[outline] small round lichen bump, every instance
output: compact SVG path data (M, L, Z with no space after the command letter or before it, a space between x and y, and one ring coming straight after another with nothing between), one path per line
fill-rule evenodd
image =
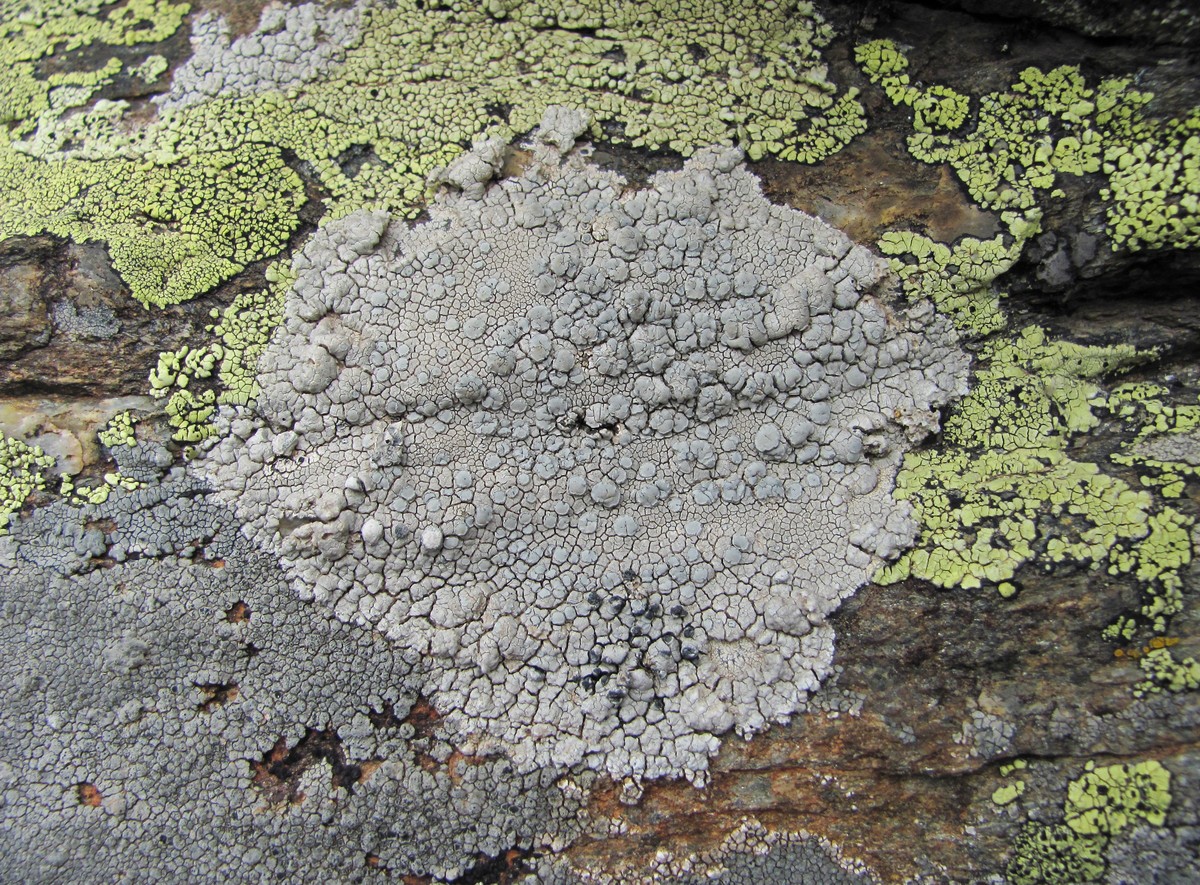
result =
M916 524L890 491L904 448L937 424L935 410L964 391L967 362L948 323L924 304L898 314L880 298L885 263L825 223L766 201L736 149L708 149L638 192L574 152L562 158L561 112L534 139L534 160L519 177L440 194L426 223L411 229L381 213L356 213L321 229L294 263L297 276L280 328L260 359L258 403L223 414L224 437L201 465L258 542L278 553L297 593L349 622L371 626L426 663L430 698L462 745L503 749L521 769L581 763L620 776L702 775L720 734L733 729L747 736L796 713L830 669L834 639L827 617L879 567L911 542Z

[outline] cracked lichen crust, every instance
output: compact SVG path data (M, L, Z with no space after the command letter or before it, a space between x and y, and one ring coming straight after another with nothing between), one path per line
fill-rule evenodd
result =
M1105 401L1105 406L1115 418L1129 424L1135 435L1111 458L1115 463L1139 469L1143 486L1157 489L1165 498L1178 498L1183 494L1187 480L1200 477L1200 404L1171 402L1171 390L1164 385L1151 383L1131 383L1115 388Z
M191 57L172 74L170 91L154 99L161 108L182 108L208 100L240 98L258 93L293 91L323 77L332 67L344 61L347 49L359 42L361 13L359 6L329 7L317 2L287 7L271 4L264 9L254 32L231 41L227 21L209 12L196 18L191 27Z
M1099 196L1107 205L1108 232L1115 248L1193 247L1200 243L1200 108L1179 119L1158 119L1148 111L1154 94L1133 88L1135 77L1107 78L1089 87L1078 66L1061 66L1048 71L1027 67L1008 89L979 96L972 116L968 97L940 84L918 89L907 72L908 60L891 40L877 40L857 46L856 57L871 81L881 86L891 102L912 108L914 132L907 141L911 154L925 163L949 163L977 203L990 209L1028 210L1037 206L1044 192L1053 194L1059 176L1102 174L1107 181Z
M619 176L543 146L521 177L441 197L431 208L432 220L412 229L379 213L359 213L321 230L294 264L298 277L275 336L261 358L257 405L225 416L226 435L201 465L259 543L279 553L298 593L350 622L371 625L429 669L429 693L453 733L481 748L503 747L521 767L580 763L621 776L700 775L721 733L751 734L796 712L829 669L834 635L826 617L913 536L908 507L892 500L892 482L904 448L938 424L934 411L964 389L967 363L950 325L926 304L894 313L874 294L887 265L818 219L768 203L735 148L701 151L678 172L659 174L649 189L625 194ZM542 133L542 141L570 144L570 134ZM558 111L555 124L583 120Z
M347 882L410 875L454 879L486 857L515 849L553 851L579 831L580 794L559 789L560 771L518 775L504 757L464 757L421 712L416 679L402 650L294 598L276 564L242 537L230 509L212 500L195 480L176 475L160 485L153 467L171 461L169 452L121 445L122 469L149 483L144 488L112 495L100 506L53 503L14 523L12 537L0 539L0 848L5 881L30 882Z
M567 859L549 858L538 865L538 881L550 885L651 885L656 882L671 885L834 885L873 885L879 881L860 863L845 856L839 847L822 838L808 833L772 831L755 819L745 819L713 848L699 852L674 851L667 847L661 848L650 863L624 862L609 870L597 871L575 868Z
M612 140L689 154L699 146L737 142L751 154L814 162L841 148L866 125L853 91L840 94L828 80L819 53L833 33L808 4L610 2L457 4L361 2L351 9L268 9L257 32L230 42L219 21L203 15L195 22L193 58L178 70L152 121L125 101L97 97L102 88L119 96L121 80L135 73L118 48L163 39L177 30L186 6L163 3L55 2L0 8L5 46L0 67L0 117L12 130L0 135L0 236L49 232L79 240L103 240L134 297L147 304L170 305L206 291L255 261L279 254L298 227L306 191L291 158L305 163L327 193L328 219L369 207L414 216L421 208L430 171L455 159L481 132L527 132L554 103L585 106ZM108 61L94 70L37 77L37 66L79 46Z
M1037 556L1049 561L1108 562L1112 573L1135 573L1147 583L1159 582L1173 602L1170 613L1178 612L1179 566L1189 561L1188 521L1170 508L1157 514L1152 496L1100 471L1097 465L1073 460L1067 451L1071 439L1096 427L1099 421L1093 411L1101 378L1137 363L1143 356L1129 346L1091 347L1049 339L1042 328L1030 326L1008 341L999 338L984 348L974 390L946 420L943 447L907 455L896 494L913 501L923 527L917 546L881 576L888 581L915 575L941 585L976 588L989 583L1008 595L1016 568ZM1049 537L1037 527L1046 514L1071 518L1071 528Z
M1159 762L1150 760L1097 767L1088 761L1083 775L1069 783L1061 824L1027 823L1014 844L1015 853L1006 870L1008 880L1016 885L1072 885L1100 880L1106 872L1106 854L1111 840L1131 825L1144 824L1160 829L1165 823L1172 798L1170 790L1171 772Z

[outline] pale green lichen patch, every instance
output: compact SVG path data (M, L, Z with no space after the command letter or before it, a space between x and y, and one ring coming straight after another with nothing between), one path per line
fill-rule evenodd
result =
M166 400L165 409L174 439L181 442L196 443L209 438L216 432L212 420L219 405L247 405L258 394L258 386L255 379L258 361L282 315L284 297L295 276L289 267L275 262L266 270L267 288L239 293L227 308L211 310L213 323L205 328L214 340L200 348L185 345L176 350L162 352L149 377L149 387L155 396Z
M1171 510L1157 510L1152 496L1100 471L1099 465L1073 460L1066 450L1072 437L1090 430L1099 422L1092 403L1100 395L1099 379L1137 363L1143 356L1129 346L1093 347L1049 339L1041 328L1026 327L1012 340L997 339L983 347L974 389L946 420L942 447L908 454L897 482L897 495L912 502L922 526L916 547L879 575L884 582L919 576L940 586L980 587L987 584L1012 593L1015 570L1032 559L1050 563L1066 561L1103 564L1114 574L1130 573L1157 591L1143 613L1157 624L1178 609L1179 569L1190 560L1185 518ZM1054 520L1055 532L1046 531L1046 520Z
M878 40L856 47L856 59L873 82L881 85L891 102L912 108L914 112L914 128L919 132L950 131L959 129L966 120L970 110L968 97L946 86L935 85L922 90L913 84L907 70L909 62L892 41Z
M194 348L184 345L175 351L168 351L160 353L157 365L150 373L149 384L152 393L157 396L166 396L173 388L186 389L193 379L206 379L211 376L222 355L219 349L209 348Z
M1200 408L1196 404L1172 402L1169 389L1161 384L1141 382L1119 385L1099 403L1114 420L1123 424L1128 437L1110 457L1114 463L1137 470L1141 484L1165 499L1182 497L1187 481L1200 476L1200 442L1196 437L1200 422ZM1192 559L1192 521L1170 508L1155 516L1155 532L1141 545L1118 552L1115 556L1155 589L1141 609L1140 615L1158 635L1166 631L1168 618L1182 610L1184 604L1181 571ZM1143 670L1160 674L1138 688L1141 692L1163 684L1189 687L1188 666L1174 666L1171 652L1160 647L1149 662L1142 662ZM1105 630L1108 639L1132 639L1138 631L1139 620L1126 615Z
M152 394L167 400L165 409L176 440L188 442L198 442L211 436L212 430L209 420L216 411L216 393L213 389L193 390L193 381L210 379L223 357L223 348L215 343L204 347L195 348L185 345L177 350L160 353L157 365L150 373L149 384Z
M892 270L898 275L906 294L912 299L928 298L965 333L974 337L983 337L1004 327L1006 323L991 283L1018 260L1025 242L1038 228L1040 213L1032 212L1027 215L1006 212L1003 219L1009 231L986 241L966 236L951 246L911 231L894 231L883 234L878 244L880 251L890 257Z
M110 449L123 445L132 446L136 444L136 439L134 427L138 420L127 410L118 413L111 419L106 427L98 433L99 441Z
M1169 402L1169 388L1154 383L1138 383L1119 386L1107 397L1106 406L1113 416L1130 426L1134 437L1112 456L1113 462L1138 469L1142 484L1157 489L1163 497L1176 498L1182 496L1187 480L1200 477L1200 404Z
M19 510L32 493L45 489L45 473L54 466L54 458L45 455L38 446L30 446L20 440L6 436L0 436L0 534L6 533L12 514Z
M1003 785L995 790L992 794L991 798L993 803L999 806L1004 806L1013 803L1024 793L1026 786L1024 781L1016 780L1011 783Z
M983 339L973 390L945 421L942 446L908 455L897 480L897 496L910 500L922 527L916 546L877 577L885 583L916 576L945 587L994 587L1006 599L1018 593L1017 570L1026 563L1082 563L1136 579L1146 594L1140 611L1109 626L1105 637L1130 639L1143 626L1160 635L1183 606L1181 573L1192 559L1191 519L1164 504L1151 490L1177 493L1194 465L1151 458L1145 447L1152 438L1189 433L1200 421L1200 408L1165 405L1144 385L1124 385L1107 395L1101 382L1149 358L1125 345L1094 347L1053 339L1040 327L1028 326L1011 338L996 334L1006 327L994 281L1016 262L1026 241L1039 230L1040 210L1003 213L1008 232L986 241L966 237L951 246L907 230L887 233L879 242L910 299L929 298L971 339ZM1151 469L1142 479L1145 491L1069 454L1072 441L1096 429L1105 411L1129 421L1142 417L1130 443L1112 460ZM895 70L896 56L884 54L883 66Z
M1140 762L1097 767L1090 761L1086 767L1086 773L1069 784L1061 824L1028 823L1016 839L1013 856L1006 871L1008 881L1017 885L1044 883L1051 885L1075 885L1100 879L1106 870L1105 852L1111 839L1129 826L1142 823L1162 827L1171 802L1170 772L1154 759Z
M142 127L126 121L124 102L93 101L97 91L123 68L116 57L97 70L39 79L36 64L57 52L158 41L177 30L187 6L142 0L125 3L32 3L27 14L1 13L0 117L12 130L0 138L0 180L8 197L0 203L0 236L49 232L78 240L103 240L134 296L145 304L172 304L212 288L253 261L279 253L297 227L304 186L283 158L286 151L310 165L330 197L330 219L367 206L412 216L425 196L427 177L482 133L527 131L555 103L587 108L609 137L638 146L673 149L687 155L705 144L737 142L754 158L770 155L809 163L826 157L866 128L863 112L852 91L840 94L826 78L820 52L833 34L808 3L588 2L486 5L426 4L420 0L363 6L361 29L339 64L302 86L163 105L158 119ZM345 151L368 146L374 160L349 173L338 162ZM162 74L153 55L132 71L145 79ZM253 76L255 57L232 54Z
M103 481L93 486L77 486L71 476L63 475L59 492L61 496L76 504L99 504L105 502L113 491L119 489L130 491L143 487L145 483L123 475L117 472L104 473Z
M1139 697L1160 692L1164 690L1172 692L1192 691L1200 689L1200 661L1191 656L1181 659L1176 659L1168 647L1150 650L1139 659L1139 665L1147 677L1135 690L1135 694Z
M914 132L907 141L911 154L925 163L949 163L975 201L986 208L1028 210L1038 206L1043 193L1053 193L1060 176L1104 175L1108 183L1099 196L1106 202L1108 231L1115 248L1192 247L1200 241L1200 108L1181 119L1157 119L1147 111L1153 94L1131 88L1130 78L1107 78L1090 87L1077 66L1063 66L1047 71L1027 67L1009 88L978 97L974 128L965 129L970 110L968 98L943 85L919 87L910 82L905 55L889 40L877 40L858 46L855 57L866 74L894 103L914 109Z
M168 70L169 63L162 55L151 55L142 63L131 70L132 74L139 77L147 83L153 83Z
M1101 379L1133 366L1146 357L1129 346L1092 347L1051 339L1038 327L1026 327L1012 341L997 337L982 348L974 389L945 421L943 446L907 455L897 481L897 496L911 501L922 527L915 547L878 576L884 583L917 576L943 587L993 587L1006 598L1017 594L1016 570L1029 562L1090 564L1114 576L1129 575L1143 590L1143 602L1136 613L1122 617L1105 630L1107 640L1132 639L1140 629L1162 634L1184 605L1182 573L1192 560L1192 519L1164 503L1162 499L1102 470L1099 464L1075 460L1069 450L1074 440L1096 429L1106 408L1125 408L1128 393L1105 397ZM1188 668L1171 666L1160 654L1152 661L1163 675L1155 684L1188 686Z
M1081 836L1066 826L1028 823L1014 842L1015 855L1007 867L1007 881L1016 885L1077 885L1095 880L1102 876L1106 867L1104 859L1105 841L1099 838Z
M911 500L922 527L916 546L878 577L887 582L916 576L945 587L993 586L1006 599L1020 592L1016 572L1024 564L1082 563L1136 580L1144 593L1141 607L1107 627L1105 638L1130 640L1147 629L1159 639L1184 605L1182 573L1192 560L1192 519L1167 504L1200 469L1200 406L1165 402L1166 388L1128 383L1107 394L1102 382L1151 356L1124 346L1088 347L1054 339L1032 325L1011 338L1001 337L1006 324L995 281L1019 259L1025 242L1039 232L1044 197L1062 194L1054 188L1060 175L1106 174L1109 228L1114 241L1129 246L1193 244L1194 196L1200 187L1181 139L1195 121L1156 121L1145 114L1151 95L1128 90L1126 81L1108 80L1093 90L1074 67L1044 73L1030 67L1009 90L980 97L972 119L970 101L949 89L914 85L903 53L889 40L859 46L857 60L894 102L914 110L910 151L925 162L949 162L981 206L1002 212L1007 232L986 241L967 237L948 245L911 231L888 232L879 242L910 299L930 298L968 338L983 341L974 389L947 420L941 447L908 455L897 481L897 495ZM1138 470L1141 488L1071 455L1071 445L1096 428L1102 416L1125 422L1130 440L1111 456L1111 463ZM1163 648L1140 662L1148 677L1136 692L1190 688L1195 680L1194 660L1177 661ZM1136 230L1129 225L1153 202L1168 206ZM1170 174L1153 171L1164 163Z
M1026 784L1021 778L1014 778L993 791L990 801L999 806L1010 805L1023 795L1026 789ZM1027 770L1027 762L1022 759L1016 759L1011 762L1001 764L999 771L1001 777L1008 778L1016 772Z
M122 2L27 3L0 12L0 121L8 125L0 139L0 236L49 232L81 241L105 240L115 266L140 301L161 304L177 302L214 286L257 258L280 249L297 225L296 213L303 202L303 188L297 175L285 165L277 149L254 143L238 144L235 153L221 143L219 128L187 140L185 127L152 127L153 132L127 132L120 119L123 103L100 101L89 107L99 90L124 69L115 55L95 69L42 75L38 67L50 58L85 49L92 57L117 48L159 42L177 31L189 6L153 0ZM144 75L163 68L151 58L133 72Z
M174 429L173 438L178 441L194 443L210 438L215 432L211 420L216 411L216 392L210 389L199 392L184 389L174 391L166 405L166 412L170 426Z
M136 489L144 484L117 472L105 472L101 482L93 486L78 486L73 473L81 469L69 446L60 445L57 458L39 446L4 434L0 439L0 534L4 534L13 513L19 510L33 493L47 490L51 475L58 475L58 494L72 503L101 503L116 489ZM133 428L136 421L129 409L113 414L106 426L96 434L102 444L110 448L136 444ZM56 427L52 420L44 419L51 432L42 436L43 440L72 439L69 429ZM42 427L40 422L32 426Z
M1170 772L1157 761L1149 760L1138 763L1119 764L1098 768L1088 762L1086 774L1070 783L1064 813L1065 822L1074 831L1084 836L1097 835L1112 837L1129 825L1142 821L1155 826L1162 826L1171 801L1170 786Z
M266 275L269 286L264 289L238 294L228 308L213 311L212 316L215 322L208 330L218 338L221 356L217 374L219 392L217 398L219 404L246 405L259 393L256 377L258 359L269 342L271 334L282 318L285 295L295 277L290 267L277 263L268 267Z

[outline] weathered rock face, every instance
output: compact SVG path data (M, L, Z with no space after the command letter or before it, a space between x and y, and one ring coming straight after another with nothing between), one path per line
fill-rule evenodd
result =
M211 323L212 304L207 299L150 313L129 298L128 290L114 271L101 245L64 243L45 237L6 239L0 259L0 292L7 321L0 333L0 392L9 397L46 395L103 397L145 392L145 380L162 349L173 349L204 335L204 328Z
M829 9L582 4L220 3L191 12L165 4L30 4L20 16L0 11L6 64L0 75L0 431L0 859L25 882L104 879L473 882L1191 881L1200 878L1200 621L1193 554L1200 501L1200 336L1191 284L1200 277L1200 86L1186 52L1198 26L1188 10L1164 2L1133 16L1100 3L1009 5L1002 19L966 3Z
M1183 0L1167 0L1149 3L1141 7L1137 16L1128 15L1128 8L1111 0L1069 0L1062 2L1047 0L1022 0L998 5L979 0L950 0L932 5L985 17L1000 16L1017 28L1041 25L1064 29L1092 38L1114 38L1139 43L1166 44L1183 47L1194 46L1200 35L1200 20L1193 5Z

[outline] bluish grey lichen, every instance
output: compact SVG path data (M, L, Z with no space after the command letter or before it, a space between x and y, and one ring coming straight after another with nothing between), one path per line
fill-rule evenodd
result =
M914 523L890 493L903 450L937 424L935 410L965 388L966 360L949 325L926 304L895 313L878 297L885 263L817 219L768 203L735 148L700 151L680 172L661 173L647 190L624 194L621 177L559 152L587 125L584 116L556 110L538 136L537 157L522 175L486 189L479 182L499 163L495 144L481 145L477 168L447 171L464 189L437 199L428 222L412 229L379 213L357 213L318 231L293 266L298 276L278 333L260 359L258 404L225 414L226 435L202 466L258 543L280 555L296 593L350 623L375 627L410 658L427 662L426 690L458 744L480 751L503 750L521 770L579 763L623 778L687 774L700 781L722 733L753 734L796 713L829 670L834 646L828 615L912 539Z
M164 449L120 446L121 470L149 481L144 488L112 495L100 506L47 505L13 525L13 537L0 539L0 879L25 882L211 882L226 881L351 882L370 875L453 877L510 849L554 851L578 832L582 790L563 791L561 770L518 774L503 756L465 756L418 715L420 677L402 649L294 598L276 564L242 537L229 509L210 499L197 481L178 475L154 482L170 455Z

